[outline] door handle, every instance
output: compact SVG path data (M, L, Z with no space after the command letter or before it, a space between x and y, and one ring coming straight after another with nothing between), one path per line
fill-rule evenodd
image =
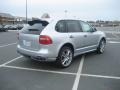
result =
M74 38L73 34L72 36L71 34L69 38Z

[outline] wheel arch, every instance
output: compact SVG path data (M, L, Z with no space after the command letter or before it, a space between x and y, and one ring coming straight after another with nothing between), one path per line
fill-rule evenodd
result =
M66 46L70 47L72 50L74 55L74 48L73 44L69 43L66 43L62 45L59 49L59 53L57 54L59 54L61 49Z
M106 39L105 37L102 37L99 42L102 40L104 40L106 44Z
M98 41L98 47L101 40L105 40L105 44L106 42L106 37L101 36Z

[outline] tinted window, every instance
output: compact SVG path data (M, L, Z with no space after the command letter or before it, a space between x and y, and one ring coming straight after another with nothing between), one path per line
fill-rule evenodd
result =
M70 20L66 22L67 26L68 32L81 32L82 31L78 22L79 21L74 20Z
M65 23L65 21L59 21L56 25L55 29L57 30L55 31L62 32L66 32Z
M44 25L40 23L37 23L33 25L28 25L23 28L21 32L25 34L32 34L39 35L41 32L47 25L46 26L42 26Z
M83 32L91 32L92 29L90 25L84 22L80 22L82 27Z

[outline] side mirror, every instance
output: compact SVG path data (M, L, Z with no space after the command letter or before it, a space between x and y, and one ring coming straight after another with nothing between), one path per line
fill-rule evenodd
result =
M93 32L96 32L97 30L94 26L93 28Z

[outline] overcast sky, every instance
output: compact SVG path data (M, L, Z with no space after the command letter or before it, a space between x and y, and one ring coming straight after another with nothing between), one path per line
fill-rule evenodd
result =
M104 20L120 20L120 0L28 0L28 17L42 17L40 16L44 13L49 13L51 17L63 17L65 16L65 12L63 11L67 10L68 11L67 16L70 17L75 17L79 18L83 20L95 20L99 19ZM25 18L25 0L0 0L0 12L9 13L15 16L24 16Z

